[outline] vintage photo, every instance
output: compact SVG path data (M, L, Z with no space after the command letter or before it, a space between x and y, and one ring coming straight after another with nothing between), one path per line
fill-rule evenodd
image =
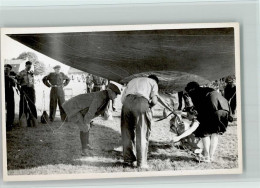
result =
M36 28L1 28L1 67L2 111L3 173L5 181L22 181L109 178L163 176L223 174L242 174L242 150L240 76L239 23L203 23L191 24L138 25Z

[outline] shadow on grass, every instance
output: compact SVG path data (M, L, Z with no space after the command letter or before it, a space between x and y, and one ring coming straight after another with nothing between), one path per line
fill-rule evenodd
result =
M172 147L172 145L168 143L164 142L159 142L151 140L149 143L149 152L156 152L160 149L166 150L167 149L171 149Z
M81 146L79 136L79 131L78 127L70 123L66 123L59 129L61 122L55 122L49 126L40 124L40 122L38 127L30 127L26 128L16 127L11 131L7 133L7 166L8 170L28 169L42 166L62 164L71 165L82 165L81 161L74 159L81 157ZM90 130L90 136L91 144L96 148L94 151L96 156L99 156L113 158L120 158L120 153L110 151L109 153L107 150L120 146L120 133L111 128L97 124ZM51 129L56 130L54 134Z

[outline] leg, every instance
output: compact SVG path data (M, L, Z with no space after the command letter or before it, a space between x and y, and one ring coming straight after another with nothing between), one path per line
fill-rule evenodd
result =
M62 107L62 105L65 101L65 97L64 92L62 88L60 88L60 92L59 90L57 98L58 104L60 111L61 120L64 121L65 121L66 117L66 114Z
M35 104L36 100L35 91L33 87L32 89L31 87L30 92L28 92L28 98L29 96L28 102L30 110L32 114L30 115L37 119L37 110Z
M214 158L214 154L218 144L218 134L212 134L210 140L210 144L209 155L211 160L215 159Z
M24 99L25 101L24 97L23 88L21 88L20 96L19 109L19 120L24 112L25 114L25 105L24 107L25 103Z
M50 94L50 121L54 121L55 116L56 112L57 102L56 92L55 88L52 88Z
M8 131L12 129L12 125L14 120L14 98L13 93L9 93L9 96L6 96L6 113L7 111L6 117L7 115L6 120L6 130Z
M136 139L137 157L137 166L138 166L142 168L148 168L147 162L147 158L149 141L150 132L151 124L151 112L147 112L139 116L138 120L137 118L136 135Z
M204 148L203 153L204 151L204 156L207 160L208 159L210 158L209 154L210 146L210 137L208 136L204 137L203 136L202 140Z
M123 154L124 162L129 163L136 161L135 150L135 135L134 124L133 119L130 112L123 105L121 116L121 133L123 148Z
M88 150L92 150L92 147L90 145L89 135L89 131L85 132L84 131L80 131L80 137L82 149L82 154L80 155L84 156L88 156L93 154Z

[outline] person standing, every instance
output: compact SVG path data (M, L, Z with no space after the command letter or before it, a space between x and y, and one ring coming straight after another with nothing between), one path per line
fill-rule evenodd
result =
M101 77L94 75L93 76L93 81L94 85L93 88L93 92L101 91L102 89L103 83L103 79Z
M91 74L88 74L86 77L86 90L87 92L85 93L91 93L93 89L94 85L93 80L93 78Z
M152 112L151 108L158 103L158 84L159 80L157 76L151 75L147 77L141 77L132 79L127 85L123 93L121 98L123 105L121 115L121 133L123 145L123 158L126 165L133 166L136 160L137 162L137 167L145 169L149 168L147 161L148 147L152 121Z
M69 77L62 72L60 72L61 67L58 65L57 65L54 67L54 71L56 71L49 74L42 79L43 82L47 87L51 87L50 94L50 107L49 105L50 111L50 121L53 122L55 118L57 105L58 104L60 111L61 120L64 121L65 121L66 117L66 113L64 111L62 107L62 105L65 101L65 96L63 88L64 87L68 85L70 81Z
M81 154L82 156L86 156L91 155L90 149L91 151L92 149L91 145L90 147L89 133L91 126L92 122L91 124L92 119L99 116L100 115L104 115L105 110L106 110L109 103L109 101L115 99L119 94L120 96L121 92L119 88L115 85L110 83L108 86L108 89L102 91L83 94L74 97L65 102L62 106L68 117L68 122L72 122L78 126L80 130L80 137L82 149L82 153Z
M37 112L35 104L36 100L34 85L34 74L32 70L31 72L32 62L28 61L25 64L25 69L18 73L17 77L18 84L20 88L20 95L19 114L19 120L24 112L27 119L27 124L28 126L32 126L31 122L35 122L36 124L37 116Z
M5 95L6 113L6 130L11 132L15 115L15 105L14 92L13 87L15 87L16 83L16 81L13 76L10 75L12 68L13 67L9 64L6 64L5 66L4 64L5 82Z
M224 89L224 96L229 102L232 114L233 115L235 115L236 107L237 106L236 99L236 86L234 82L234 79L230 77L229 77L225 80L226 84L226 87Z

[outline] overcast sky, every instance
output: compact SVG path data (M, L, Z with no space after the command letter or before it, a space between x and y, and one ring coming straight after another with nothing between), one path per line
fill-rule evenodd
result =
M39 60L48 66L54 66L58 64L61 65L62 69L61 71L66 72L68 71L69 67L69 66L63 64L36 51L14 40L7 36L5 36L3 37L3 41L2 54L3 60L8 59L17 58L21 53L26 52L32 52L36 54Z

